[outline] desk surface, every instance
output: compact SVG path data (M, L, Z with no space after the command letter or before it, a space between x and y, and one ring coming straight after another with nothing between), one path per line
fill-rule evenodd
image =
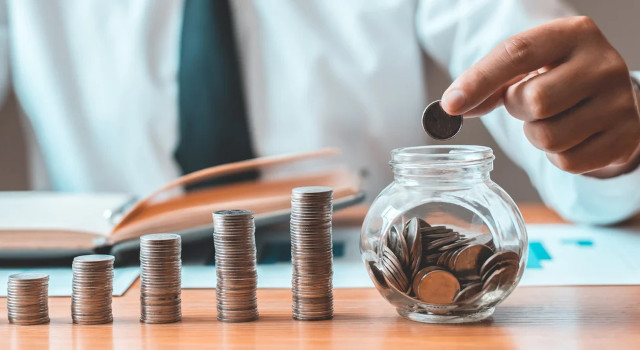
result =
M113 299L114 323L109 325L89 326L72 325L70 315L70 298L49 298L51 321L50 325L18 326L8 324L5 302L0 302L0 349L142 349L219 347L302 348L323 348L382 349L390 348L427 349L427 345L443 347L467 348L480 346L494 348L573 348L621 349L640 348L640 286L612 287L520 287L499 307L491 319L478 324L460 325L428 325L404 320L374 289L338 289L334 290L335 304L335 319L330 321L304 322L291 320L291 295L289 290L258 290L260 318L257 322L238 324L227 324L216 321L215 294L213 290L183 290L183 322L164 325L146 325L139 322L138 282L124 296ZM527 223L561 222L560 217L540 206L521 205ZM353 222L362 211L354 208L335 221Z

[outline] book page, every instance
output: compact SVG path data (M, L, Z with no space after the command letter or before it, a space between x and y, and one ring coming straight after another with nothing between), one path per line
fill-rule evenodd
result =
M124 203L130 196L123 194L86 194L24 191L26 192L0 192L0 235L5 231L11 232L20 231L52 231L92 233L106 236L111 231L111 224L104 217L105 210L112 209Z

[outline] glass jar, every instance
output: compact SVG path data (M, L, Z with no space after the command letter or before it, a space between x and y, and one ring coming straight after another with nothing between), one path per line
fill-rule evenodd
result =
M478 321L491 316L495 307L511 293L521 278L526 262L528 245L524 222L516 205L506 192L491 180L489 174L493 167L494 156L490 147L445 145L403 148L393 150L390 164L394 173L394 181L381 192L371 205L362 227L360 249L368 272L381 295L396 307L401 316L416 321L432 323L458 323Z

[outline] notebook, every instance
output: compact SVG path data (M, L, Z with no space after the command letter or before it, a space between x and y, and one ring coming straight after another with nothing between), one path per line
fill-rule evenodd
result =
M151 233L174 232L186 235L204 230L212 230L212 211L227 209L248 209L253 211L257 226L286 221L289 215L291 189L302 186L328 186L334 189L334 209L338 210L362 200L359 177L341 165L319 168L304 165L319 158L336 157L340 153L333 148L306 153L266 157L216 166L191 173L172 181L144 198L135 201L129 194L117 193L0 192L0 260L41 254L67 256L79 251L108 252L115 246L128 241L136 241L140 236ZM255 180L215 186L186 192L182 188L220 177L250 171L278 167L290 168L295 163L305 170L295 171L277 178Z

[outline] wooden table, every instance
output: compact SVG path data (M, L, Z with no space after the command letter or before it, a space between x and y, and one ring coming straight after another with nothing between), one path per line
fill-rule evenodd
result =
M114 298L114 324L91 326L72 325L70 315L70 298L49 298L51 321L50 325L18 326L7 324L5 302L0 302L0 349L142 349L186 349L224 347L294 348L407 349L471 348L484 347L490 348L573 349L577 348L610 349L640 349L640 286L614 287L520 287L499 307L491 319L481 323L464 325L431 325L412 322L399 317L393 308L373 289L335 289L335 320L316 322L300 322L291 319L290 290L258 290L260 318L256 323L228 324L216 321L215 294L213 290L183 290L183 321L175 324L147 325L139 323L139 287L137 282L124 296ZM526 222L562 222L558 216L541 206L521 205ZM351 222L363 210L355 209L336 218L336 222Z

